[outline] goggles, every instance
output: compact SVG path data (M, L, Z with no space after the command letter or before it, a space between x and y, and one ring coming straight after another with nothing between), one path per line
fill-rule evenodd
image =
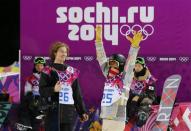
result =
M138 57L136 60L136 65L137 63L143 65L145 64L145 60L142 58Z
M46 63L44 59L42 58L37 58L34 60L34 64L45 64Z

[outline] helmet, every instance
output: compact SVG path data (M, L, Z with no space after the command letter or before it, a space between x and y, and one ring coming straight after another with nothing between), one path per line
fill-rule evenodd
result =
M114 54L110 57L109 58L109 62L108 63L109 67L114 67L118 68L120 72L123 72L126 60L126 58L121 54Z

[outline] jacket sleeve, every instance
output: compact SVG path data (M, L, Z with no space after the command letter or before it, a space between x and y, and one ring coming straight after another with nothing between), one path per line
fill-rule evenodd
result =
M133 70L135 65L136 59L139 49L140 48L136 48L131 46L128 54L128 59L127 57L126 63L124 68L123 77L123 81L126 88L126 89L130 90L130 86L132 82L134 75Z
M97 59L98 61L103 74L106 78L108 70L107 63L107 58L104 47L102 42L97 42L96 44L95 42L96 51Z
M27 93L32 91L32 86L28 81L28 79L25 83L25 85L24 90L26 96Z
M145 92L150 99L152 99L152 101L155 101L156 99L156 82L152 82L154 83L148 85L147 90L146 88Z
M152 79L151 81L147 86L145 91L141 93L142 100L144 98L148 98L153 102L157 101L156 100L156 80Z
M42 97L46 97L46 98L51 96L57 93L54 92L54 87L56 83L58 80L58 78L56 74L52 71L50 74L47 74L43 72L42 71L41 76L39 84L39 90L40 94Z
M72 85L73 93L74 105L80 117L82 117L82 113L83 115L86 111L85 105L83 99L81 92L80 86L77 78L73 83Z

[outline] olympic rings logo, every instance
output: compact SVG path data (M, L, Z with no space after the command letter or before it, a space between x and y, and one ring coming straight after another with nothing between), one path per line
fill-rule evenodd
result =
M146 57L147 61L151 62L155 62L157 58L155 57L147 57L147 59Z
M132 35L134 31L141 32L145 37L142 39L145 40L154 33L154 27L152 25L148 24L145 25L144 24L143 29L140 25L136 24L131 27L129 25L125 24L120 27L120 31L121 35L125 36L125 37L131 34L132 32ZM138 30L135 30L135 28L138 28ZM152 31L149 31L149 27L150 29Z
M182 62L188 62L189 58L190 57L179 57L179 60Z
M62 82L66 81L71 78L71 75L70 74L60 73L59 72L59 77L61 82Z
M91 61L95 58L92 56L84 56L84 60L87 61Z
M30 61L32 58L32 56L23 56L23 59L26 61Z

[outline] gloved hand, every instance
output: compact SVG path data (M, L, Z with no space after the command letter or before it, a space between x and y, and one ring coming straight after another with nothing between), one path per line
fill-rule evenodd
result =
M139 100L139 96L137 95L133 97L132 101L138 102L137 101Z
M125 37L127 38L127 41L128 39L131 43L131 46L135 48L139 48L139 45L142 40L143 40L143 36L141 32L138 32L134 31L133 34L134 35L132 39L130 36Z
M96 38L95 42L97 43L101 43L102 41L102 26L100 25L96 25L96 29L95 30L96 34Z
M84 122L88 120L89 118L88 114L85 113L81 116L83 117L79 120L82 122Z

